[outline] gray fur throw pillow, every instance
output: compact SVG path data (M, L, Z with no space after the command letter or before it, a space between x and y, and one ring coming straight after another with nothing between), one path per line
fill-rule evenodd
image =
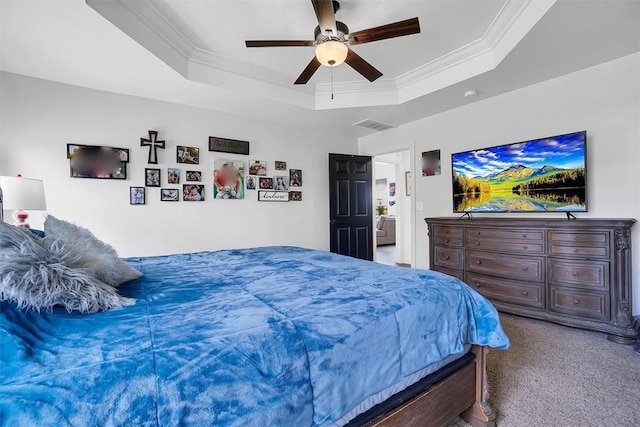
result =
M143 275L120 258L114 248L96 238L89 230L48 215L44 225L45 235L55 238L63 242L66 249L72 255L74 266L88 269L101 281L112 286L117 286L127 281L133 280Z
M62 305L69 311L76 310L85 313L92 313L134 304L136 300L120 296L114 288L102 282L86 269L76 268L70 265L77 261L70 256L62 241L51 237L37 238L28 231L0 222L0 299L14 302L21 308L27 308L35 310L50 308L56 305Z

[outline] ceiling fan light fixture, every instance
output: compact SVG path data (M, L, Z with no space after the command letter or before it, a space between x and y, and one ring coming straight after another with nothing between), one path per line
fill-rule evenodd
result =
M345 44L339 41L329 40L316 45L315 53L317 60L323 65L329 67L333 67L341 65L347 57L349 49Z

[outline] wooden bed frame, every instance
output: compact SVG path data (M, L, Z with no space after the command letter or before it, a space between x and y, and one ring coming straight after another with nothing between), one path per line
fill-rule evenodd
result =
M436 384L396 408L390 412L370 422L366 426L385 427L431 427L444 426L457 416L459 416L474 427L495 427L496 411L489 402L489 386L486 368L487 358L489 347L473 346L471 350L475 355L475 359Z

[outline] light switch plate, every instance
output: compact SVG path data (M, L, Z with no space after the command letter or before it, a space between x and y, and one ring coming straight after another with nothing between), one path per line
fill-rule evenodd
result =
M416 211L423 211L424 207L422 202L417 202L416 205Z

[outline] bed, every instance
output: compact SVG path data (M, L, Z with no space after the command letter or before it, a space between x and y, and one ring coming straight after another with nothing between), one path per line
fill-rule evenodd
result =
M21 310L7 300L0 303L0 425L79 426L115 425L130 426L225 425L238 426L443 425L460 412L471 425L492 425L496 413L487 402L486 359L489 346L505 350L509 344L492 304L459 280L436 272L385 266L329 253L293 247L270 247L127 259L128 263L145 275L118 287L120 294L138 300L133 306L92 314L81 314L57 308L41 312Z

